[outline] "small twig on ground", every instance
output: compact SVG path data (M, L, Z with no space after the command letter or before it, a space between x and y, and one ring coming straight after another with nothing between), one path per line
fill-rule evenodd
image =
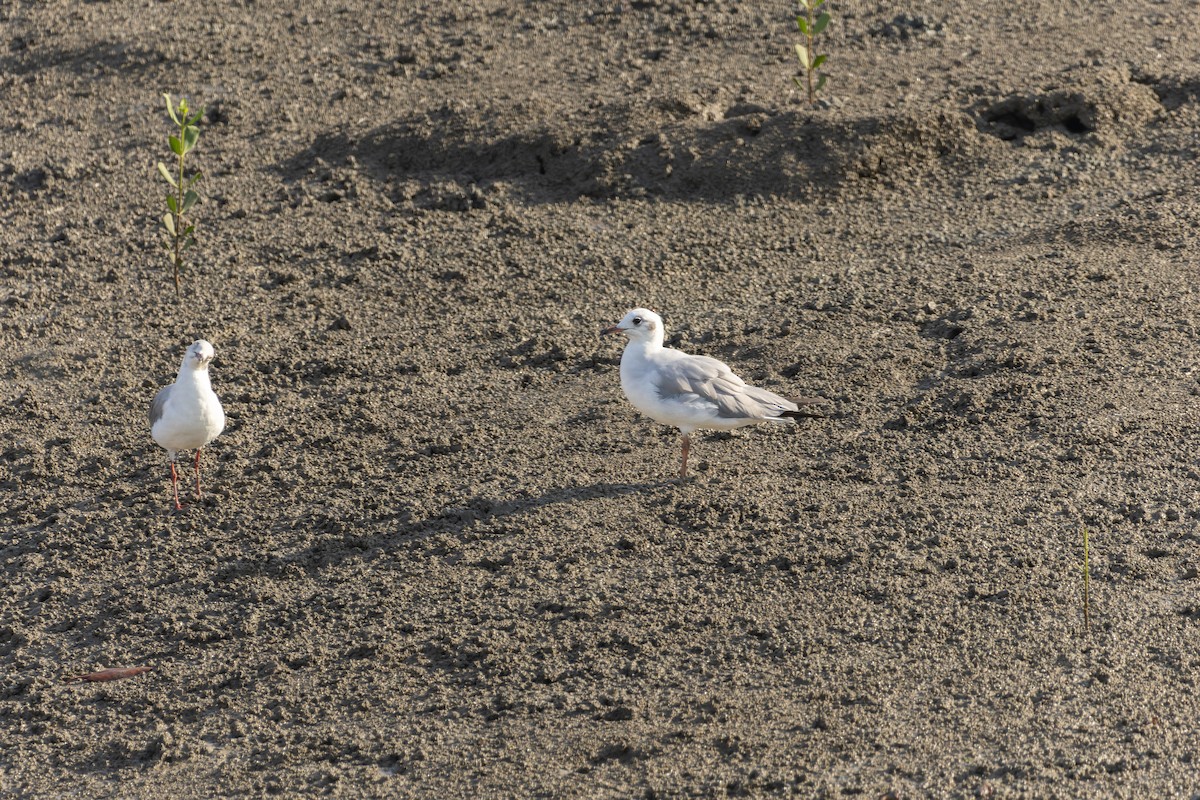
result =
M1083 542L1083 607L1084 615L1085 633L1090 634L1090 602L1089 589L1090 580L1089 559L1089 544L1088 531L1085 525L1082 530Z

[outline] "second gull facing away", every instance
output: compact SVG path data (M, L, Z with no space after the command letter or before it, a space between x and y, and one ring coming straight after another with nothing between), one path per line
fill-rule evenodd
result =
M800 410L800 405L815 405L825 401L817 398L799 398L794 402L766 390L748 385L725 364L713 358L688 354L663 346L664 332L662 317L650 310L638 308L629 311L618 324L603 329L601 335L623 333L628 339L620 364L621 387L633 406L657 422L678 427L682 433L682 458L680 478L686 477L691 433L698 429L730 430L761 422L787 423L802 417L822 417L819 413Z
M197 499L201 496L200 479L200 449L218 436L224 428L225 418L219 399L212 389L208 371L208 367L215 354L212 344L205 340L197 340L187 349L174 384L161 389L154 398L149 411L152 439L167 450L171 465L172 483L176 510L183 510L179 498L176 460L179 450L196 450L194 463Z

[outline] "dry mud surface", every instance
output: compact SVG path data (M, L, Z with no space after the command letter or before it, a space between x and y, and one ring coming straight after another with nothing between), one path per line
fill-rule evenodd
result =
M792 88L794 28L788 3L609 0L602 2L9 2L0 18L0 796L188 798L263 796L541 798L873 797L1187 797L1196 790L1200 605L1196 235L1200 33L1190 2L1001 5L971 0L908 6L833 0L827 101L809 109ZM635 304L662 312L671 344L729 361L748 381L829 400L828 419L700 437L692 480L677 483L678 434L637 415L618 389L619 343L596 336ZM213 380L230 422L206 453L208 498L172 516L164 453L149 440L145 409L194 337L216 343ZM167 90L209 107L194 164L205 171L198 246L178 303L157 241ZM64 685L67 676L115 666L154 666L141 676L107 684ZM1080 598L1083 529L1091 539L1091 630L1085 632Z

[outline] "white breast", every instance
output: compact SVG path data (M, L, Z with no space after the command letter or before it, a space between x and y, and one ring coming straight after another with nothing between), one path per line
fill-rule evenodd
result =
M211 388L175 383L163 409L162 415L151 428L152 438L161 446L170 451L198 449L208 444L222 432L225 424L225 417L219 400Z

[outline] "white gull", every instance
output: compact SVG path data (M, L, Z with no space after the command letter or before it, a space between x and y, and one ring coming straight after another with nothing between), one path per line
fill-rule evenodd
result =
M686 477L691 433L698 429L730 430L759 422L787 423L802 417L821 417L818 413L800 410L799 405L813 405L824 402L817 398L800 398L794 402L766 390L748 385L725 364L713 358L688 354L663 346L664 332L662 317L650 310L639 308L629 311L619 323L604 329L602 335L622 333L629 337L621 359L620 372L622 389L633 406L659 423L678 427L682 433L682 459L680 478Z
M155 442L167 450L171 463L171 474L176 510L183 510L179 499L176 461L178 450L195 450L196 496L200 498L200 450L222 432L225 422L224 412L217 396L211 388L208 367L215 354L212 344L205 340L197 340L187 349L174 384L161 389L154 398L149 411L151 434Z

